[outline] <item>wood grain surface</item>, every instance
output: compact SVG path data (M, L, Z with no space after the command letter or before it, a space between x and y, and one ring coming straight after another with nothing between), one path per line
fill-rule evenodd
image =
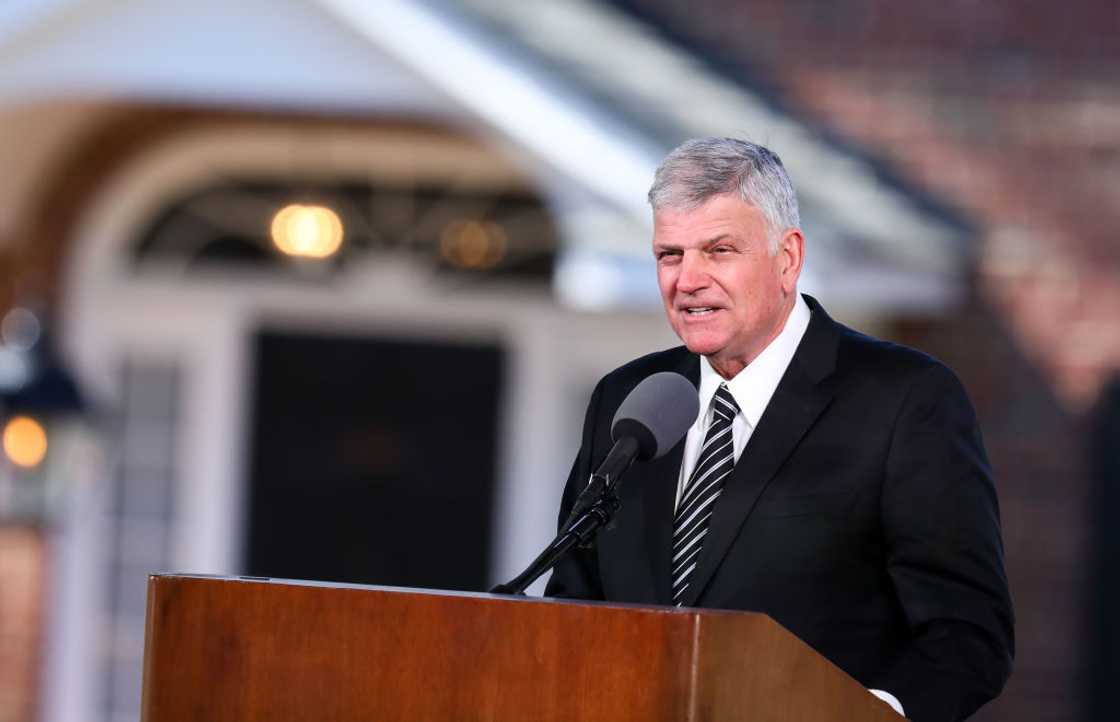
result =
M142 709L143 722L205 722L399 720L415 721L508 720L635 722L722 720L869 720L899 720L886 706L767 617L757 614L555 601L358 586L163 575L150 577Z

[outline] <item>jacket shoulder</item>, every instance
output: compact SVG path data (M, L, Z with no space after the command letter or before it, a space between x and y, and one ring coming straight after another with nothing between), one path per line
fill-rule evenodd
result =
M880 384L896 383L908 387L920 380L928 380L938 385L946 385L963 390L963 386L957 376L948 365L928 353L897 343L880 339L838 324L839 331L838 366L843 373L855 376L871 376Z

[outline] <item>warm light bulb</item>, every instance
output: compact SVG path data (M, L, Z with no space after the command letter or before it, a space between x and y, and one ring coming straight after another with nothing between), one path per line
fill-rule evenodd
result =
M274 215L271 225L271 234L273 242L279 250L288 255L318 259L328 258L339 250L343 239L343 227L339 216L331 209L324 206L293 204L283 208Z
M441 233L440 246L441 252L445 259L457 266L479 270L493 267L505 256L507 245L506 233L502 227L493 222L472 220L457 220L448 224Z
M45 430L39 422L27 416L15 416L6 425L3 432L2 442L4 451L12 462L18 466L26 468L36 467L42 461L46 454L48 444Z

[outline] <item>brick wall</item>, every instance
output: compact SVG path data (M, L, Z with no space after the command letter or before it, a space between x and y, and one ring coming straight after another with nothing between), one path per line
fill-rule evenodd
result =
M45 543L41 532L31 527L0 527L0 722L30 722L34 717L42 636L45 561Z

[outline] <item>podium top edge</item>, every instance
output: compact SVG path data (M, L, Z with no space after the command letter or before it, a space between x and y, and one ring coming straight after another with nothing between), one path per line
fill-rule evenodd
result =
M224 583L241 584L247 583L286 586L309 587L397 593L507 601L517 603L536 603L592 606L684 615L747 615L768 616L763 614L733 610L707 609L631 603L545 597L518 596L456 590L448 590L310 580L291 579L246 575L229 575L194 573L153 573L148 575L149 582L188 580L205 580Z

